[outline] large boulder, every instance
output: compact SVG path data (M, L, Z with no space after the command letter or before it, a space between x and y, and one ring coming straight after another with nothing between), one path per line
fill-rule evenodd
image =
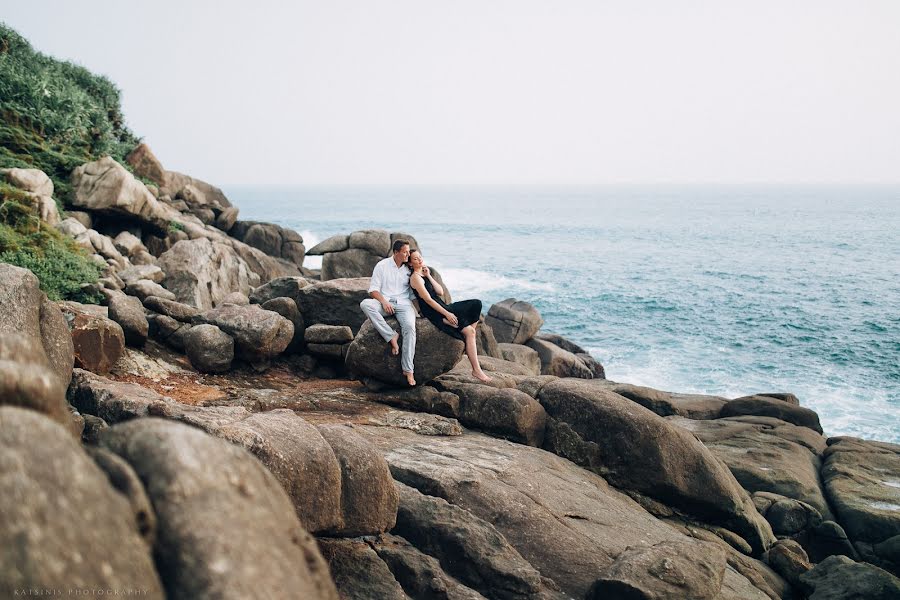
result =
M436 558L419 550L403 538L395 535L388 534L379 537L371 547L387 565L410 598L446 598L450 600L486 600L483 595L461 583L446 572Z
M533 375L541 375L541 362L540 355L534 349L524 345L503 343L498 345L502 359L520 364L527 368Z
M0 169L0 173L7 182L20 189L35 195L51 197L54 192L54 186L52 180L42 171L38 169L12 168Z
M604 600L610 598L625 598L637 600L667 600L672 599L711 600L718 599L727 562L725 551L714 543L667 541L648 547L633 547L620 554L612 565L603 572L586 597L590 600Z
M235 349L234 339L216 326L209 324L200 324L189 329L183 336L185 352L193 367L198 371L206 373L219 373L226 372L230 369L234 356Z
M348 325L355 334L367 319L359 306L361 301L370 297L368 293L369 277L347 279L339 279L317 282L298 290L294 299L306 323L307 327L319 323L330 325Z
M158 231L165 231L170 222L178 218L179 213L156 199L142 182L138 180L121 165L108 156L75 168L72 174L73 197L71 201L75 207L134 219Z
M0 333L0 405L12 405L37 411L68 427L71 421L65 398L65 387L62 381L48 368L44 351L40 344L40 340L17 333Z
M771 417L797 425L807 427L820 434L823 432L817 413L809 409L781 400L759 396L754 396L732 400L723 406L720 413L720 417L728 417L748 415L765 416Z
M490 386L459 382L443 378L435 384L443 391L453 393L460 398L458 418L466 426L482 430L490 434L528 445L540 447L544 439L547 415L541 404L527 394L515 389L500 389Z
M11 598L39 590L140 590L143 597L163 599L165 595L149 549L140 535L133 511L127 499L113 488L104 474L63 427L34 412L12 407L0 407L0 513L0 597Z
M667 421L684 429L696 436L721 460L726 464L740 484L749 492L770 493L800 501L812 506L826 519L832 518L829 504L825 497L820 476L821 462L820 455L825 446L824 438L809 429L766 417L744 417L708 420L668 416Z
M276 312L265 310L257 305L242 305L227 304L205 312L194 319L195 322L213 324L235 339L235 351L238 356L251 361L259 361L271 358L283 352L291 341L294 334L293 323Z
M337 539L319 538L317 541L321 552L328 564L331 575L342 598L358 600L410 600L408 596L395 578L391 570L369 545L366 541L350 539Z
M555 583L566 597L583 598L600 573L610 566L618 556L630 546L649 546L667 540L689 540L684 535L651 515L630 498L606 483L601 477L549 452L472 432L457 436L423 436L410 431L381 426L359 427L380 449L389 463L395 479L429 496L444 498L452 506L464 509L482 521L491 524L520 555L549 581L548 586ZM765 600L769 598L729 566L723 578L722 598ZM451 576L463 569L480 569L479 565L449 564L440 563ZM440 558L455 549L446 546L434 557ZM458 525L465 527L474 521L464 517Z
M277 297L266 301L260 305L265 310L271 311L278 314L292 322L294 329L293 337L285 350L286 353L298 353L302 351L305 346L305 334L306 330L305 321L302 315L297 308L296 303L291 297Z
M671 393L643 386L628 384L614 384L612 390L661 416L677 415L692 419L718 419L722 407L729 401L725 398L708 395Z
M138 384L113 380L76 367L73 374L72 382L67 391L68 400L80 413L97 417L110 424L116 423L150 415L151 407L173 403L173 400Z
M307 251L307 255L314 256L319 256L328 253L332 253L341 252L349 248L349 235L343 234L339 234L330 237L315 245Z
M377 263L385 256L373 254L367 250L359 248L351 248L345 251L334 253L326 253L323 258L320 277L322 281L345 278L364 277L370 277Z
M847 599L884 600L892 600L900 597L900 579L877 567L866 563L858 563L845 556L833 556L826 559L804 574L799 577L808 594L809 600L843 600Z
M361 377L369 377L390 384L405 386L406 380L400 365L400 356L391 354L389 346L367 319L348 349L345 364L350 371ZM419 317L416 321L416 349L414 366L416 382L425 383L452 369L459 359L464 349L463 342L443 333L426 319ZM385 320L396 331L400 332L399 324L392 316ZM404 342L402 334L400 340L401 347Z
M147 279L140 279L126 284L125 293L136 297L143 302L147 298L153 296L172 301L176 300L175 295L167 290L157 283Z
M391 236L387 231L375 229L369 230L362 230L351 233L349 237L349 249L361 249L367 251L372 254L384 258L390 254L392 242Z
M228 233L246 244L259 250L270 256L282 258L291 262L298 266L302 265L305 253L302 237L294 230L284 228L276 224L250 221L235 222Z
M286 297L296 299L299 290L311 285L314 282L302 276L288 276L274 279L253 290L249 297L251 303L262 304L271 299L282 297Z
M288 409L278 409L250 416L216 428L212 432L216 435L244 447L258 458L278 480L289 496L302 525L308 530L315 533L335 533L343 528L341 467L331 447L316 428ZM359 510L366 510L364 498Z
M534 339L527 341L527 347L533 349L538 354L541 364L540 375L553 375L559 377L567 377L587 379L593 379L593 372L584 362L581 358L547 341Z
M165 273L164 287L176 295L180 302L202 309L211 308L219 303L229 293L238 291L248 295L254 287L259 286L260 278L236 252L230 244L219 242L213 242L205 238L192 239L178 242L159 257L158 264Z
M141 143L127 155L125 159L132 167L137 175L153 181L157 186L161 186L165 184L166 171L160 162L146 143Z
M146 308L157 313L184 323L190 323L200 315L201 311L195 307L162 297L156 296L149 296L144 299L143 303Z
M829 439L822 474L828 498L840 522L854 541L877 543L900 534L900 445L843 437Z
M398 482L400 502L395 533L408 540L423 552L437 557L441 564L462 582L490 598L538 598L543 590L542 575L517 552L495 527L462 508L452 505L444 499L423 494L414 488Z
M72 336L67 324L66 320L58 306L43 295L40 306L40 324L41 340L50 367L66 388L71 380L74 363L74 346Z
M137 347L143 346L147 339L149 330L149 324L145 315L141 301L135 297L119 293L111 296L108 301L109 318L119 324L123 331L126 344Z
M213 437L195 428L159 419L140 419L110 427L101 434L100 445L123 457L143 481L158 518L158 532L154 555L172 598L220 598L279 597L288 589L294 597L337 600L337 593L313 539L300 524L291 501L274 476L244 449Z
M512 343L523 344L533 338L543 324L543 320L539 313L530 303L509 298L491 306L485 319L487 324L491 326L496 340L500 343Z
M0 263L0 333L18 333L37 340L40 336L40 315L39 308L42 302L42 295L38 278L31 271L5 263Z
M638 491L689 514L738 533L760 554L775 540L768 524L756 510L749 496L740 486L728 469L695 437L648 410L596 383L577 379L557 379L541 388L539 399L549 416L544 447L601 475L617 486Z
M72 334L76 367L88 370L100 374L108 373L117 360L121 357L125 349L125 338L123 328L114 321L93 311L90 307L73 302L63 302L60 307Z
M397 519L398 496L387 462L370 442L345 425L320 425L318 430L331 447L340 465L341 479L340 487L342 526L335 534L347 537L364 535L373 535L386 532L393 528Z

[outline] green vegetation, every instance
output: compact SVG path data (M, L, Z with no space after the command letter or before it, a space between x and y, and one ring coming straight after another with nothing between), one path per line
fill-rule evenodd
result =
M75 242L40 220L35 202L24 192L5 183L0 183L0 261L29 269L38 277L42 290L53 300L74 300L87 303L100 303L101 297L96 293L89 293L82 290L82 284L96 282L102 271Z
M169 222L168 227L168 232L173 233L179 231L184 231L184 226L181 222L173 220Z
M55 196L65 203L71 190L69 179L72 168L108 154L124 165L124 157L139 141L125 125L121 111L119 90L109 80L73 63L60 61L36 52L26 39L0 22L0 167L39 168L50 176L55 186Z
M35 51L26 39L0 22L0 167L38 168L46 173L54 183L54 195L58 205L68 202L71 192L70 173L78 165L109 155L127 167L124 157L139 141L125 125L121 111L119 90L109 80L73 63L60 61ZM93 262L86 252L71 240L40 221L36 204L26 192L0 182L0 261L31 269L40 280L42 288L52 300L69 299L85 302L99 302L100 297L82 292L82 284L96 282L102 269Z

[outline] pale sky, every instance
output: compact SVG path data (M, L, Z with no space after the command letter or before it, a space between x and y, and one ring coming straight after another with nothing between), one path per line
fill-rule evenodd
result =
M121 88L127 123L148 142L166 167L220 184L544 184L746 182L900 183L900 4L897 0L619 1L454 0L275 2L267 0L240 1L0 0L0 20L25 35L40 52L75 61L110 78Z

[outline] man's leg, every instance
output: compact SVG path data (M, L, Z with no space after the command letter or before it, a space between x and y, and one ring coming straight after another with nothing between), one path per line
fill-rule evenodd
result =
M384 318L385 314L382 306L380 302L372 297L361 301L360 306L366 316L373 324L376 330L383 338L387 343L398 333L390 327L386 322Z
M411 305L400 305L395 308L397 319L401 326L402 344L401 366L404 373L412 373L414 370L414 360L416 341L416 309Z

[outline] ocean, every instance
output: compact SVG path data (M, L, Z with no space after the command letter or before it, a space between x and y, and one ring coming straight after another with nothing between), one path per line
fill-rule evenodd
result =
M331 235L373 227L415 235L427 262L439 270L455 299L480 298L486 306L511 296L534 304L545 320L544 330L564 335L584 347L605 366L608 379L678 392L712 394L732 398L759 392L790 391L819 414L827 436L848 435L900 443L900 187L731 186L501 187L233 187L224 190L241 211L240 219L273 222L300 232L308 249ZM318 268L322 259L309 256L304 266Z

